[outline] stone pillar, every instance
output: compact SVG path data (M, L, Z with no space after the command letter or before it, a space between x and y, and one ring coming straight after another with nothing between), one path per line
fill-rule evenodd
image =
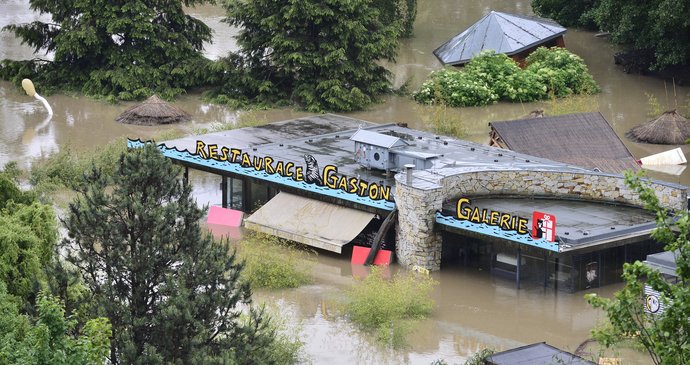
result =
M430 270L440 270L442 243L441 235L434 230L435 220L435 213L442 208L443 198L442 186L417 179L416 175L425 173L422 171L416 171L411 184L407 184L405 174L396 174L396 188L395 199L398 212L398 223L396 227L397 242L396 247L396 254L400 263L404 266L409 267L418 266Z

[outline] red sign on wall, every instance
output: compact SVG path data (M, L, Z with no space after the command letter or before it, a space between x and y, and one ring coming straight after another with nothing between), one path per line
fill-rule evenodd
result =
M556 237L556 217L552 215L545 213L534 211L532 219L532 230L531 234L533 239L544 239L550 242L554 242Z

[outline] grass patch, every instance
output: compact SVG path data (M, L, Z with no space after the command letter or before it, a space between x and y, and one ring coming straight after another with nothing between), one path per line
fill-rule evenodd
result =
M351 320L366 331L374 334L380 342L389 344L396 348L401 347L406 343L405 338L415 320L428 317L433 310L434 302L430 298L430 294L437 282L427 276L420 276L410 273L406 275L399 274L389 280L383 278L379 269L373 268L371 274L360 280L347 292L348 302L346 306L346 312Z
M467 135L467 129L463 121L454 108L450 108L444 103L430 105L429 121L434 133L457 138L461 138Z
M311 273L312 264L309 259L310 253L295 248L287 241L268 235L256 233L246 235L237 245L238 256L246 263L241 275L243 279L249 282L252 288L280 289L293 288L312 282Z
M37 162L32 165L29 178L29 181L39 195L43 196L64 188L71 188L77 185L85 173L91 170L93 166L99 168L106 174L112 174L117 167L120 155L128 150L125 140L116 140L98 148L92 151L76 153L68 147L62 148L59 152Z
M545 107L545 116L554 116L577 113L595 112L599 110L599 104L597 96L580 96L574 95L569 97L559 98L553 97L550 99Z

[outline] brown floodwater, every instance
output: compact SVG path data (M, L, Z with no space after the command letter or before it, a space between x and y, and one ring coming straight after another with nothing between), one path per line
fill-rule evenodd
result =
M398 350L379 345L338 315L334 304L353 283L351 266L348 259L326 253L318 256L314 268L315 283L293 290L254 293L258 301L272 303L287 319L292 329L304 342L305 362L337 364L367 364L390 363L428 364L437 359L444 359L448 364L461 363L480 348L508 349L515 346L543 341L572 352L586 337L601 315L585 303L582 292L570 294L537 288L516 290L512 281L492 278L486 272L450 268L431 275L440 282L432 295L437 305L431 318L418 323L410 335L408 347ZM192 113L193 121L182 125L149 127L118 124L113 120L133 103L111 104L79 96L53 95L47 97L54 111L53 117L49 119L41 104L7 82L0 82L0 165L16 160L25 168L37 159L67 148L75 151L92 150L101 145L127 137L152 138L168 131L191 133L218 123L234 123L240 115L237 111L203 102L197 93L181 96L174 104ZM649 119L648 96L655 96L665 109L677 107L683 112L687 111L689 88L643 76L622 73L613 63L612 56L617 49L593 33L570 29L565 38L567 48L582 57L602 89L601 93L576 103L579 109L600 110L636 158L676 147L633 143L622 137L628 129ZM420 0L414 38L402 41L396 62L386 64L393 73L396 87L408 82L411 89L418 87L430 72L441 67L432 54L433 49L492 10L531 14L530 1L450 0ZM537 108L552 109L554 103L498 104L484 107L445 110L445 117L462 122L467 131L467 139L482 143L488 140L488 122L518 118ZM371 106L368 110L347 115L375 122L406 122L412 128L429 129L428 122L444 112L436 108L421 106L405 96L387 96L381 104ZM212 59L237 48L232 37L237 31L220 22L223 16L222 8L214 6L204 6L188 10L214 28L214 43L206 45L205 54ZM28 0L0 0L0 26L50 18L29 11ZM209 174L193 173L194 191L200 203L220 204L219 178ZM28 59L34 57L32 51L7 32L0 32L0 59ZM290 108L255 112L255 117L268 122L298 117L307 114ZM690 170L678 175L649 173L654 178L690 185ZM649 364L644 354L621 350L617 355L624 358L624 364ZM608 296L619 287L614 285L594 290L599 294ZM51 54L35 56L50 59ZM688 146L681 146L687 154Z

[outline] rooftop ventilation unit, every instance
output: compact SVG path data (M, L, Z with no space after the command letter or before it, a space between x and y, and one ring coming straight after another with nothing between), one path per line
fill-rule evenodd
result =
M355 161L362 166L369 169L375 169L387 171L395 170L401 172L406 164L414 164L416 169L420 170L432 168L432 160L440 155L414 151L408 149L409 144L400 138L376 132L360 129L349 138L355 142Z

